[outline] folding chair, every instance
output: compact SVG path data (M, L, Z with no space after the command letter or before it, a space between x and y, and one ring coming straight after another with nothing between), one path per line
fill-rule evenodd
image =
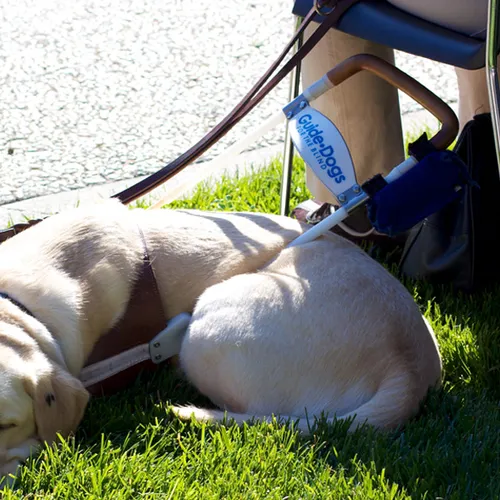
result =
M499 15L498 0L489 0L486 38L468 36L424 20L398 9L385 0L373 1L364 0L354 5L343 16L337 29L346 33L408 53L469 70L483 68L486 64L487 74L487 81L496 149L497 163L500 167L500 88L497 71L497 56L499 52ZM286 134L280 210L282 215L289 215L290 182L292 169L293 148L287 128ZM295 0L292 13L300 19L313 7L313 0ZM291 100L298 95L300 86L300 68L291 75ZM322 18L318 15L314 21L321 22Z

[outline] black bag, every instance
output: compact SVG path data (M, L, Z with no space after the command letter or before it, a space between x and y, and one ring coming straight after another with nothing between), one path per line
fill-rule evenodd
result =
M408 276L442 284L451 284L459 289L471 292L498 281L500 277L500 268L498 256L500 252L500 205L497 201L500 197L500 179L497 165L494 138L490 114L480 114L466 124L456 143L454 150L467 166L469 175L478 186L465 186L463 196L427 218L410 230L404 248L400 264L402 272Z

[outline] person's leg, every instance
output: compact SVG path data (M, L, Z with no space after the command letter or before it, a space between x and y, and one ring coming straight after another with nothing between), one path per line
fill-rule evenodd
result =
M413 0L388 0L395 6L409 13L426 20L458 32L481 39L486 37L487 12L488 6L487 0L455 0L452 6L448 0L421 0L417 2ZM461 128L477 114L490 112L485 70L467 70L456 68L459 96L459 119Z
M336 88L332 89L311 104L336 124L344 137L350 150L355 168L358 182L362 183L377 173L387 174L390 170L404 159L402 132L399 102L396 89L377 77L366 72L361 72ZM345 59L359 53L372 53L392 63L395 55L391 49L352 36L335 30L330 30L304 60L302 66L302 83L305 88L323 76L326 72ZM336 202L333 196L311 171L307 168L307 184L315 199L322 202ZM306 33L308 37L316 27L314 23Z
M490 108L485 69L473 70L467 70L460 68L455 68L457 76L457 80L459 93L459 115L460 129L477 114L486 113L490 113Z

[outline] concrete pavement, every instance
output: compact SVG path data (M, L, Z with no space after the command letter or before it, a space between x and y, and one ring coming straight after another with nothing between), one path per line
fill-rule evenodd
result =
M32 217L48 207L57 210L93 196L105 196L143 176L152 173L184 151L220 120L258 78L283 47L292 32L291 0L241 0L209 1L119 0L67 2L63 0L4 0L0 5L0 114L2 121L0 134L0 220L17 219L27 210ZM453 68L398 52L397 64L454 106L457 100L457 91ZM232 132L202 159L210 159L287 103L288 88L286 80ZM263 161L282 148L283 128L277 128L251 147ZM417 106L403 95L401 104L405 126L415 121ZM196 175L196 169L190 169L183 175ZM417 118L417 128L428 119Z

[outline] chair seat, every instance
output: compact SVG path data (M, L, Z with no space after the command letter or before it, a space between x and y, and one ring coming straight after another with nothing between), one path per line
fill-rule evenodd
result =
M485 42L481 40L447 29L402 11L385 1L361 1L352 7L343 15L337 29L346 33L399 50L440 62L467 69L479 69L485 65ZM293 14L300 16L305 16L313 6L313 0L296 0L293 9ZM314 20L321 22L322 18L318 15Z

